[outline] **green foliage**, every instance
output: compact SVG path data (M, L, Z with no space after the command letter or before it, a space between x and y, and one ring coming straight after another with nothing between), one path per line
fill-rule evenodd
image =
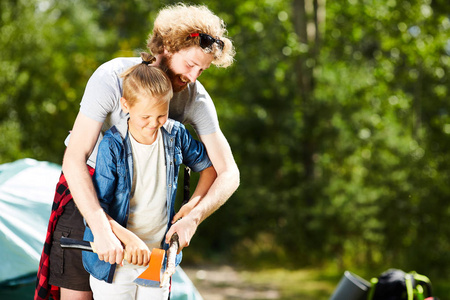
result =
M270 257L283 261L287 259L306 264L332 259L342 267L356 264L377 267L393 265L420 270L425 273L432 271L443 273L448 269L448 233L444 220L450 215L445 203L448 196L447 175L448 105L444 99L448 96L449 76L449 21L442 9L443 3L380 1L327 2L325 23L319 25L320 33L318 41L310 37L304 41L295 29L296 6L287 1L265 1L256 6L247 3L228 1L217 6L217 11L222 11L238 49L236 65L228 71L212 70L213 75L202 79L215 100L222 123L222 127L232 146L241 171L242 184L237 194L200 231L208 235L207 241L215 245L237 243L236 251L245 258L243 252L258 258ZM307 78L312 82L308 85L302 85ZM219 235L225 223L228 229ZM307 15L311 24L311 14Z
M95 15L80 1L37 1L2 1L1 6L2 16L0 44L2 51L0 62L4 71L0 83L1 94L0 99L0 116L1 128L14 128L14 133L8 132L5 138L14 135L8 140L2 140L9 145L1 150L0 162L4 162L29 156L39 159L60 162L64 148L63 142L73 123L79 104L80 98L88 77L98 65L98 61L105 60L103 51L108 41L107 35L100 31L95 22Z
M331 184L326 189L332 203L337 199L349 209L346 214L339 206L331 205L331 216L341 226L332 226L341 233L336 235L335 244L340 246L339 253L346 253L352 261L364 254L362 262L396 264L426 271L436 268L442 273L448 269L438 267L435 261L448 262L448 242L442 235L444 230L442 220L449 217L445 202L449 190L439 182L436 168L446 161L447 152L435 151L437 142L442 150L448 135L443 129L446 123L441 116L449 108L442 98L446 92L440 95L435 92L449 83L449 53L446 49L449 40L447 16L424 2L398 2L393 1L364 3L349 1L346 5L334 3L327 7L330 32L330 48L323 46L324 62L336 69L328 71L323 63L323 72L331 73L318 88L320 95L328 90L329 94L323 96L333 98L333 89L344 93L335 94L334 100L342 106L335 110L333 118L340 132L334 137L333 151L322 168L329 170ZM448 168L439 168L440 176L448 177ZM345 244L341 239L348 234ZM344 173L332 173L341 169Z

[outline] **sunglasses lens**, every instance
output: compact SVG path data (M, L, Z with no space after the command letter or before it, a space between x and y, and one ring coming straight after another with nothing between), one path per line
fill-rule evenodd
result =
M224 42L221 40L216 40L216 42L221 50L223 50L224 46Z
M216 40L212 37L206 34L200 34L200 46L203 48L210 48L215 41Z
M217 43L218 47L222 50L223 50L224 44L222 40L216 39L211 36L207 34L199 34L200 38L200 46L203 48L211 48L214 43Z

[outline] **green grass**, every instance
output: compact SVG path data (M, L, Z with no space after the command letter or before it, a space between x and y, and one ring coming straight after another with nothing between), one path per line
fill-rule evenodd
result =
M248 271L244 271L240 273L244 281L250 285L269 286L279 291L280 299L284 300L285 299L324 300L328 300L333 292L341 276L342 275L329 271L323 271L315 269L287 270L282 269L268 269L270 270Z
M343 275L343 271L332 270L310 269L291 270L281 269L266 269L268 270L248 271L241 271L240 274L243 280L250 286L266 286L279 291L280 297L276 299L286 300L288 299L317 300L329 300L331 296ZM450 282L444 279L440 280L437 279L432 282L434 295L441 300L450 300ZM361 271L353 272L370 281L370 276ZM376 277L375 273L372 277Z

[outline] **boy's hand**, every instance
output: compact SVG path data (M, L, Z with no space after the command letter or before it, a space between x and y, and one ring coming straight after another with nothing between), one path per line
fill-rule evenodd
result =
M149 262L150 258L151 252L145 243L141 240L140 239L140 243L126 245L125 250L125 260L132 264L138 265L141 266L147 266Z
M117 264L123 265L123 259L132 264L143 266L148 265L150 257L151 252L148 248L146 244L135 234L118 223L108 215L107 215L111 228L113 232L120 241L125 247L125 251L123 254L121 261L116 261Z
M127 235L121 237L123 238L122 241L124 243L125 247L124 259L129 263L141 266L145 266L149 263L151 252L145 243L136 235L130 231L127 230L122 233Z
M182 218L183 218L189 214L193 208L197 205L198 201L194 201L194 199L193 199L182 206L178 212L175 215L172 221L172 224L176 223L178 221Z

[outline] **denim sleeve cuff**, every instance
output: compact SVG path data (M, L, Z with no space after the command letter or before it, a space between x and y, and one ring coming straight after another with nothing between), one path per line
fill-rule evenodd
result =
M206 157L205 159L194 165L190 166L188 167L190 167L192 171L197 172L203 171L205 169L211 166L212 166L212 164L210 160Z

